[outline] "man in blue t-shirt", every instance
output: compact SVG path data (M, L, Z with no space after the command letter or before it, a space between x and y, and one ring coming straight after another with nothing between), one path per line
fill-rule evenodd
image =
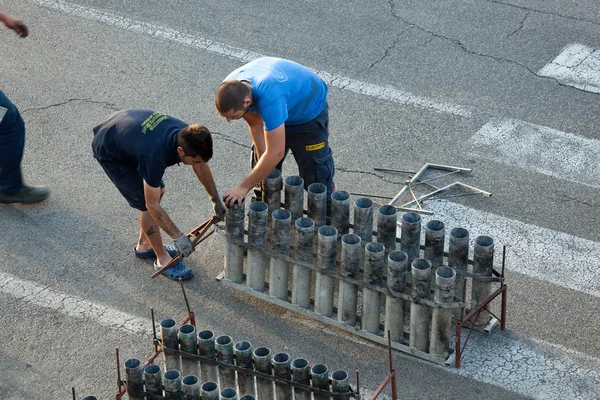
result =
M290 149L299 167L299 175L303 178L305 190L311 183L324 183L327 188L328 211L330 210L331 194L335 189L334 182L334 164L332 154L328 141L328 125L327 86L321 78L308 68L291 61L272 57L264 57L255 60L231 72L216 90L215 103L217 110L228 122L242 118L247 122L253 142L252 153L252 170L237 186L226 193L223 199L228 207L242 200L251 189L262 182L275 167L280 170L286 154Z
M139 209L140 235L134 251L138 258L158 258L154 264L156 271L168 264L175 255L188 256L194 251L190 238L182 233L160 205L160 201L165 192L163 177L166 168L180 162L186 165L191 165L195 174L210 196L216 216L223 220L226 210L218 194L208 162L212 158L213 152L212 138L208 129L201 125L189 125L173 117L151 110L123 110L111 114L104 122L93 128L94 136L92 144L94 155L117 188L133 208ZM187 279L193 276L192 270L179 262L163 273L171 279ZM166 232L174 241L175 247L163 245L160 229Z

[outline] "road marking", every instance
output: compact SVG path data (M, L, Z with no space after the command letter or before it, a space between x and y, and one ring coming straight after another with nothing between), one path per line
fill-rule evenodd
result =
M584 45L575 43L567 45L555 59L550 62L539 71L537 75L553 78L564 84L575 87L582 90L594 93L600 93L600 51Z
M471 242L479 235L487 235L494 239L496 250L495 265L500 265L503 245L507 246L506 268L531 277L594 296L600 297L600 270L597 266L600 259L600 243L576 237L568 234L502 217L458 204L445 201L435 201L428 204L426 208L436 213L431 217L423 217L424 221L431 219L437 219L445 223L447 232L456 227L462 227L469 230ZM551 271L548 267L548 260L554 260Z
M231 46L204 38L187 34L182 32L148 23L134 20L105 11L58 0L32 0L41 6L85 19L116 27L124 30L155 37L159 39L171 41L180 45L217 54L246 63L264 55L251 51ZM315 72L330 86L392 102L429 109L437 112L450 114L463 117L471 117L472 113L467 107L437 101L397 89L391 86L382 86L323 71L311 69Z
M471 150L482 157L512 166L516 165L526 170L531 170L560 179L568 180L591 187L600 188L600 174L596 173L600 170L600 141L581 137L573 134L563 132L550 128L513 119L506 119L502 118L489 120L471 139Z
M539 399L549 400L566 398L589 399L597 399L600 386L600 377L594 366L600 366L600 360L585 355L585 365L593 365L591 370L577 362L577 353L567 349L558 351L571 353L559 355L556 348L551 346L544 347L531 341L523 339L512 331L493 332L493 337L478 334L472 335L463 356L460 370L431 364L402 353L395 353L400 357L405 357L479 381L484 382ZM87 301L79 297L58 292L47 287L0 272L0 292L7 294L23 302L58 312L70 317L88 320L110 328L147 337L152 336L150 319L141 318L104 306ZM360 390L364 394L373 394L372 388L364 387ZM329 334L336 335L336 331ZM384 395L383 399L389 398Z

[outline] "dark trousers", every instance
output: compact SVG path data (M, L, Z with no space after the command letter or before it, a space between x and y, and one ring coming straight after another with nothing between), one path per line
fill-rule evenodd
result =
M299 170L299 175L303 178L305 191L311 183L323 183L327 188L327 201L328 215L331 208L331 193L335 190L334 177L335 172L332 151L329 146L328 139L329 134L328 129L328 107L327 104L321 112L315 119L299 125L285 125L286 135L285 154L283 159L279 163L276 168L281 170L285 155L291 150ZM256 157L254 147L252 149L252 168L256 163ZM257 193L259 199L261 195Z
M0 107L3 114L6 108L5 114L0 123L0 192L7 194L13 194L20 190L23 185L21 165L25 141L25 125L23 120L15 105L10 101L2 91L0 91Z

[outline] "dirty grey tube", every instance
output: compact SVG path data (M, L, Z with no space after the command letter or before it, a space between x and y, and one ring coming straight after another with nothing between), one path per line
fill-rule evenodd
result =
M285 201L284 203L285 207L291 214L292 222L303 216L304 198L304 180L299 176L288 176L285 180Z
M234 353L237 367L238 366L246 369L253 370L252 349L251 343L247 341L238 341L234 347ZM254 376L250 374L246 374L238 371L237 375L238 379L239 395L255 395L255 391Z
M254 350L253 355L254 364L257 371L270 375L272 374L271 355L270 349L266 347L259 347ZM266 379L257 377L256 381L257 385L257 398L261 400L274 400L273 381Z
M401 240L400 238L401 250L407 254L409 259L409 263L420 257L420 245L421 223L421 218L419 214L413 212L409 212L402 215Z
M314 222L312 219L303 217L296 220L295 225L294 246L295 244L294 258L307 263L312 263L314 242ZM311 270L305 267L295 264L293 268L292 293L292 303L309 310L311 297Z
M483 277L492 277L494 250L494 242L492 238L488 236L477 236L474 243L473 268L473 272L476 276ZM472 279L472 292L471 309L473 309L487 298L491 293L491 282L483 282ZM484 327L489 322L490 314L487 310L482 310L477 319L476 324Z
M126 383L128 387L137 390L142 391L144 390L143 381L143 375L141 366L141 362L137 359L132 358L127 360L124 362L126 377ZM130 394L128 399L135 400L143 400L145 396L139 396Z
M308 361L300 358L292 361L291 365L292 377L294 382L302 384L310 387L310 369ZM311 400L311 392L302 388L294 387L294 400Z
M231 337L226 335L218 337L215 341L218 361L225 364L234 364L234 360L233 341ZM234 388L236 384L235 370L219 367L219 379L221 388Z
M180 327L178 332L180 347L180 351L196 355L198 354L197 348L196 331L194 325L185 324ZM187 359L182 356L182 376L192 375L197 376L199 375L198 362L194 360Z
M225 246L225 278L231 281L239 284L243 283L243 267L244 247L226 241ZM234 204L233 208L228 208L225 216L226 234L229 238L240 240L244 240L245 208L245 201L242 201L241 204Z
M384 205L379 207L377 213L377 242L382 243L388 253L396 249L397 211L395 207L390 205Z
M318 241L317 266L322 269L331 271L335 271L336 267L337 241L338 232L333 226L321 226L318 231ZM333 313L333 303L335 284L335 278L317 271L316 277L315 300L315 312L328 317L332 317Z
M227 388L222 389L220 393L220 400L236 400L238 399L238 395L236 390L235 389L231 387L227 387Z
M316 387L325 390L329 391L329 384L328 367L323 364L317 364L312 367L310 371L311 378L313 387ZM314 400L327 400L331 398L325 395L314 393Z
M202 400L218 400L219 398L219 391L218 384L214 381L205 381L201 386L201 396Z
M429 352L434 355L446 359L449 355L451 329L452 321L452 309L446 308L434 308L432 314L431 339L430 341ZM437 303L449 303L453 302L456 276L455 270L449 267L443 266L437 269L435 278L434 301Z
M285 353L278 353L273 356L272 361L273 372L274 376L287 380L291 380L291 375L290 356ZM292 388L291 386L275 382L276 400L292 400Z
M410 309L410 330L409 345L423 352L427 352L429 347L429 339L430 315L428 306L419 304L412 302ZM430 299L431 261L422 258L418 258L412 262L411 266L412 282L412 297L419 299Z
M271 246L271 251L287 256L289 255L290 247L291 214L289 211L280 209L273 212L272 217ZM281 300L288 301L288 261L275 257L271 257L270 262L270 268L269 295Z
M170 370L166 371L163 377L163 381L165 396L166 399L181 399L182 384L182 380L181 373L176 370Z
M178 329L175 320L171 319L166 319L160 322L160 330L162 346L170 349L179 350ZM164 371L173 370L181 371L181 357L163 352L164 362L165 366Z
M350 223L350 194L346 191L334 191L331 196L331 226L337 229L339 237L349 233Z
M215 361L216 356L216 350L214 333L209 330L204 330L199 332L197 341L198 345L199 355ZM202 382L217 381L218 377L218 373L216 365L200 361L201 379Z
M388 254L388 267L387 284L388 290L393 293L406 293L407 287L406 280L408 269L408 256L404 251L396 250ZM404 335L404 299L390 295L386 295L385 333L386 337L389 331L391 341L401 342Z
M268 205L263 202L256 201L249 205L248 239L248 243L260 247L258 248L249 248L247 259L247 285L253 289L263 293L265 286L265 271L267 260L263 250L265 248L267 240L268 214Z
M308 199L308 209L307 216L313 220L315 224L315 230L326 224L327 200L327 187L321 183L312 183L307 187Z
M367 243L373 242L373 200L366 198L357 198L354 203L353 226L353 233L357 235L361 238L361 244L360 265L364 265L364 249Z
M444 257L445 233L445 226L443 222L438 220L431 220L425 224L425 235L424 258L430 260L432 264L432 276L435 276L435 272L437 268L443 265Z
M150 394L162 396L163 392L162 387L162 374L159 366L154 364L148 364L144 369L143 374L145 385L145 391Z
M371 242L366 245L365 250L364 272L363 277L365 282L377 286L382 286L383 278L385 251L384 244L376 242ZM380 334L380 319L381 297L380 292L372 290L367 288L363 288L363 303L361 319L362 324L361 328L369 333Z
M331 380L332 392L337 393L349 393L349 389L348 372L339 370L341 371L334 371L331 375ZM348 396L344 396L340 399L346 399L351 398Z
M469 233L467 229L459 227L452 229L450 233L448 254L448 266L454 269L457 273L454 296L463 301L467 300L462 298L465 283L464 276L459 272L468 270L469 238ZM460 307L453 310L453 313L456 318L460 318L461 313L461 309Z
M198 377L193 375L187 375L182 380L182 391L184 400L200 400L200 385Z
M341 274L345 276L357 279L359 274L359 268L361 245L361 240L359 236L355 234L347 234L342 236L341 244ZM338 321L342 322L351 326L356 325L357 293L357 286L341 279L339 285L338 308Z
M269 220L274 211L280 209L281 203L282 179L281 172L277 169L272 170L263 181L263 200L268 206L268 210Z

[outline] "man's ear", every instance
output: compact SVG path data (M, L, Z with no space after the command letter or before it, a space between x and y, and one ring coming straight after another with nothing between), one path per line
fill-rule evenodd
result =
M246 108L250 107L250 106L252 102L249 96L246 96L243 101L243 106Z
M182 147L180 146L178 146L177 149L177 151L181 159L184 155L185 157L185 153Z

